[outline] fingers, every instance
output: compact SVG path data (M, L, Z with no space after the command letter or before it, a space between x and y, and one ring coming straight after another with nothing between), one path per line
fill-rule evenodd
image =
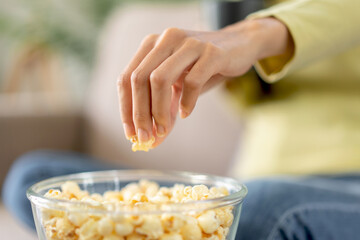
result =
M195 36L196 32L188 32L177 29L168 29L160 36L149 37L142 44L134 58L121 76L118 83L119 89L120 112L124 125L125 133L128 138L137 135L139 142L142 143L148 142L154 135L156 140L155 145L159 144L168 134L172 128L179 108L182 119L186 117L193 111L199 94L208 86L213 86L218 80L211 81L212 77L215 77L226 64L221 58L225 52L221 46L215 45L209 41L213 36L204 34L203 38Z
M144 39L139 48L137 52L129 64L120 76L119 76L117 84L118 86L118 94L121 118L123 123L125 134L128 139L136 135L136 133L133 121L132 106L132 101L131 78L131 74L138 66L144 58L153 48L159 35L155 35L150 35Z
M153 117L151 104L152 100L152 87L150 84L150 74L165 60L171 55L180 38L182 31L177 29L170 29L165 31L158 40L155 46L148 54L134 71L131 76L132 97L133 105L133 119L137 133L140 142L146 142L153 137L152 128L153 130L153 124L152 117ZM158 78L154 74L152 78L154 83L161 85L164 83L164 79ZM166 125L159 125L158 131L164 135L166 130ZM164 94L165 99L161 99L166 101L166 97L169 98L171 93L168 93L168 96ZM171 84L167 86L171 87Z
M170 119L170 123L167 134L168 133L171 131L174 126L176 120L176 116L178 111L179 104L179 100L181 95L181 88L175 87L177 86L172 86L171 89L172 93L171 98ZM157 136L156 139L155 144L154 142L153 147L156 147L164 141L165 137L161 137ZM155 133L157 129L154 129L154 133Z
M219 71L222 66L220 65L218 60L221 58L221 52L217 48L210 44L208 44L202 54L198 61L193 66L190 71L185 78L183 84L183 90L182 95L180 101L180 117L185 118L190 115L194 108L197 100L201 92L203 87L208 80Z
M156 124L157 134L160 137L165 136L169 131L169 127L171 123L171 113L170 109L171 103L171 98L173 94L172 86L180 77L186 68L193 64L198 58L200 54L200 43L195 40L190 40L192 41L187 41L172 55L167 59L156 69L152 73L150 77L151 90L152 104L152 115L154 119Z
M200 94L207 92L208 90L213 88L214 86L218 85L223 82L232 78L230 77L225 77L220 74L215 74L217 75L212 76L205 84L202 88Z

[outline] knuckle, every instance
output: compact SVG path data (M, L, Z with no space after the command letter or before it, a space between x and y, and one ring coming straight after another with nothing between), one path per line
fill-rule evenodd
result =
M184 34L185 33L181 30L177 28L171 27L173 28L170 28L166 29L163 33L163 37L166 39L171 39L171 40L179 38L183 36Z
M164 35L172 36L177 35L180 30L178 28L172 27L171 28L167 28L164 32Z
M157 39L158 35L156 34L150 34L146 36L143 41L144 43L153 42Z
M158 71L154 71L150 76L150 83L152 87L157 88L161 88L165 86L167 81L166 75Z
M146 36L143 40L141 44L143 46L150 46L154 45L154 44L156 41L158 37L158 35L156 34L150 34Z
M121 73L117 79L117 86L121 89L128 87L130 82L130 75L127 73Z
M141 70L135 70L131 75L131 83L134 87L135 86L141 85L143 79L143 75Z
M204 54L206 57L211 58L216 58L218 57L220 53L220 49L218 47L211 43L207 43L205 47Z
M197 39L193 38L187 38L184 42L184 46L187 48L193 48L199 46L201 43L201 41Z

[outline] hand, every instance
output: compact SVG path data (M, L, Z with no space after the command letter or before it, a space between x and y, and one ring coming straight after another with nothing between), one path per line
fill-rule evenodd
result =
M144 39L135 55L119 78L118 83L120 110L126 136L130 138L137 135L140 142L147 142L154 136L156 140L153 147L161 143L170 132L174 125L178 110L182 119L190 115L194 108L199 95L206 90L230 77L238 76L246 73L257 60L267 56L275 55L285 50L288 32L285 26L277 20L272 18L263 19L244 21L230 26L219 31L207 32L188 31L175 28L166 29L161 35L149 35ZM284 41L278 41L281 36Z

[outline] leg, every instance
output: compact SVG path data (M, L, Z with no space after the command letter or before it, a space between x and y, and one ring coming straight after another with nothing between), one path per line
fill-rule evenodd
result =
M4 203L9 210L20 220L28 226L35 229L30 203L25 194L27 189L32 185L42 180L52 177L80 172L115 169L114 167L108 166L97 161L87 156L80 154L68 152L48 151L35 151L27 154L21 157L14 163L5 180L2 194Z
M236 239L241 240L304 240L308 239L321 240L341 239L345 240L349 239L353 239L360 234L360 228L357 226L360 221L360 190L358 186L360 176L349 178L314 177L304 178L287 178L267 179L252 181L247 183L249 193L244 202L242 215L240 220L238 232Z

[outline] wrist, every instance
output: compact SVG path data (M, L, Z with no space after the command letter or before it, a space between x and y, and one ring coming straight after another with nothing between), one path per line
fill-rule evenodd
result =
M253 37L253 41L256 42L258 53L256 59L259 60L269 57L276 56L283 54L286 50L288 45L291 38L290 34L285 24L275 18L270 17L268 18L262 18L258 19L248 20L250 25L252 25Z
M275 18L269 17L265 18L245 20L229 26L223 29L223 31L230 31L238 33L238 39L243 39L244 37L248 39L248 45L252 48L255 55L255 60L260 60L268 57L275 56L283 54L286 50L289 43L291 37L287 28L285 24Z

